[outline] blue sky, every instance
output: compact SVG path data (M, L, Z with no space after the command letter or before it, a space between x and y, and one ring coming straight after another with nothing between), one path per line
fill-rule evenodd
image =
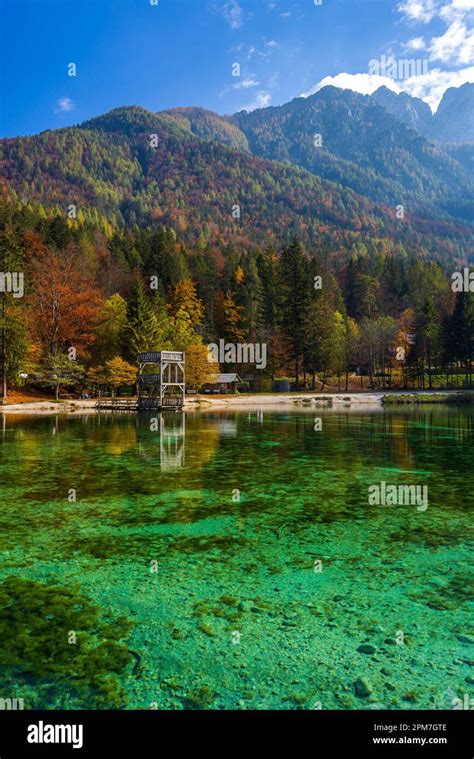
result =
M222 113L284 103L304 93L309 94L328 82L368 93L384 82L398 92L402 89L423 98L435 108L445 88L474 80L472 18L474 14L474 0L322 0L321 5L312 0L156 0L102 0L2 0L0 54L2 93L0 129L2 136L28 134L77 123L121 105L141 105L153 111L184 105L198 105ZM381 56L425 60L429 70L401 81L370 73L370 59L381 60ZM76 65L76 77L67 76L70 62ZM240 65L240 76L232 76L233 64Z

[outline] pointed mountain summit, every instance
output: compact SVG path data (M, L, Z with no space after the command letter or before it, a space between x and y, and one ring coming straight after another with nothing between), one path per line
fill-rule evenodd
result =
M385 86L382 86L371 95L372 99L382 106L396 118L422 134L427 136L431 134L431 129L433 116L430 108L427 103L419 98L412 97L405 92L397 93Z
M450 88L445 92L438 109L433 118L433 135L439 142L474 142L474 83L466 83L458 88Z

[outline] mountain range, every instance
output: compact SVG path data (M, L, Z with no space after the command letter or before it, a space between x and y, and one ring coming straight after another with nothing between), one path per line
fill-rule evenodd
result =
M265 157L297 164L320 176L339 183L375 201L394 205L412 203L428 206L432 204L455 215L468 218L473 207L466 208L462 200L472 194L472 179L465 165L456 160L444 146L430 140L408 123L408 113L424 114L416 99L406 96L399 101L404 105L403 120L395 114L399 100L389 99L387 92L378 91L371 97L329 86L306 98L298 98L283 106L236 114L232 119L246 136L251 152ZM321 147L314 148L315 135L320 135ZM456 118L457 104L452 99L452 116ZM380 104L377 98L387 98L387 105ZM406 99L413 101L409 110Z
M170 224L184 237L192 237L199 228L210 239L270 242L282 233L298 233L310 241L320 238L342 250L365 236L388 240L420 254L469 260L472 253L473 188L472 167L473 143L467 140L472 119L474 84L447 91L435 116L422 100L381 88L370 97L328 86L307 98L297 98L283 105L223 117L199 107L178 108L155 113L136 106L118 108L76 126L0 141L0 170L6 190L22 200L65 208L72 204L84 213L93 210L120 224Z
M466 83L458 88L450 88L446 90L435 114L431 110L425 102L418 98L412 97L403 92L398 94L384 86L380 88L372 95L372 99L381 105L390 113L400 120L430 139L443 143L460 143L468 141L474 141L474 84Z

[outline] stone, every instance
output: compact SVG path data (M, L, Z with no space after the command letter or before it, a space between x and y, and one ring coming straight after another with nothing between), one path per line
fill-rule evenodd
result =
M377 650L376 647L370 644L361 644L357 649L358 652L364 654L375 654Z
M240 601L240 602L237 607L239 611L244 612L245 612L249 611L253 604L251 602L247 601Z
M469 644L474 644L474 636L472 635L461 634L457 636L458 641Z
M373 693L373 689L367 678L363 677L359 677L354 683L354 690L356 695L360 698L366 698Z

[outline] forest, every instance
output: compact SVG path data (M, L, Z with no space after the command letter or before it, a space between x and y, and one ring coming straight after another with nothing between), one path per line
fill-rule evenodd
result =
M25 385L41 387L51 393L107 390L114 393L135 384L137 353L147 350L173 349L186 351L188 387L199 389L217 367L207 361L207 345L222 339L232 343L264 343L267 347L267 364L264 370L249 366L225 366L225 371L237 371L253 391L271 391L273 378L289 378L296 387L318 389L471 387L474 338L474 292L452 290L453 266L412 253L408 247L389 247L377 238L353 241L344 257L331 250L323 235L311 242L281 230L281 242L275 229L267 246L215 238L212 242L201 227L193 230L192 240L169 225L120 226L96 213L72 219L60 209L22 201L6 192L0 205L0 270L24 274L24 296L19 298L9 291L1 293L0 330L0 360L4 398L10 389Z

